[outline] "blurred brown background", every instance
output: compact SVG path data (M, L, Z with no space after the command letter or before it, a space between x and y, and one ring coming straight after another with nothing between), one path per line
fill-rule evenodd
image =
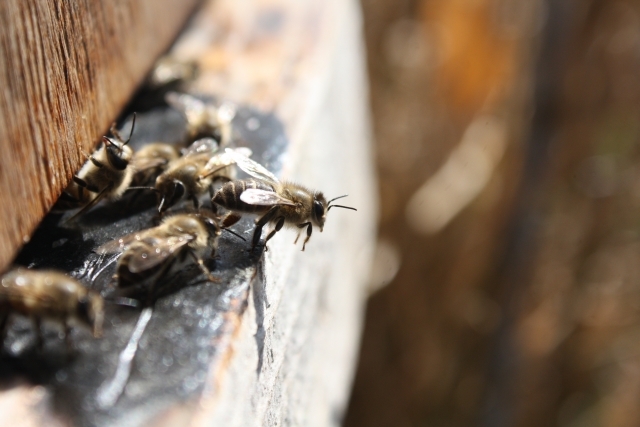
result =
M567 0L363 0L381 200L380 245L355 385L345 426L640 426L640 1Z

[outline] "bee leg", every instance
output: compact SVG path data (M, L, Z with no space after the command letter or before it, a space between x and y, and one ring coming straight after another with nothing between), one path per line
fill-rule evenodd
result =
M198 198L195 194L191 194L190 197L194 205L194 208L197 210L201 209L200 208L200 202Z
M93 155L91 155L90 154L89 159L95 166L99 168L103 168L104 166L105 165L93 157Z
M269 240L274 236L276 232L280 231L284 224L285 220L285 218L281 216L277 220L276 226L275 227L267 236L265 240L265 251L267 247L266 245Z
M194 252L190 251L189 252L189 253L196 262L200 269L210 281L215 283L220 281L214 276L213 276L209 269L208 269L204 263L203 259L197 256Z
M278 210L278 206L274 206L264 215L256 222L256 226L253 237L252 242L252 251L259 242L262 232L262 228L269 222L274 218ZM266 241L265 243L265 251L266 249Z
M298 225L298 228L302 228L306 226L307 228L307 236L304 241L303 244L302 251L306 250L305 249L306 244L309 240L312 234L312 230L313 228L311 222L307 222Z
M80 201L69 193L65 191L64 190L61 194L59 199L63 201L70 202L77 202Z
M86 212L94 206L106 195L108 191L110 191L114 184L107 185L102 191L99 191L95 198L94 198L85 205L77 212L72 216L64 222L70 222L74 220Z
M84 180L76 175L73 176L73 180L79 187L79 195L82 200L84 194L85 193L83 193L85 189L95 193L99 193L100 189L94 186L90 185Z
M41 328L41 319L38 317L33 317L32 319L34 330L36 342L36 347L38 351L42 351L43 349L44 344L43 339Z

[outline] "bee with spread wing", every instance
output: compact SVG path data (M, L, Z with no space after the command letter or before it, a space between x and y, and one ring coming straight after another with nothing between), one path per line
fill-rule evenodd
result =
M226 183L216 192L212 199L212 203L234 212L263 215L257 220L252 242L252 247L256 246L260 239L263 227L268 223L274 223L275 227L266 237L265 244L286 224L302 229L306 227L306 236L302 248L303 252L306 245L311 236L314 224L322 232L328 212L333 206L356 211L356 208L330 203L347 195L340 196L328 201L321 192L311 190L298 184L289 182L281 182L268 170L246 156L241 156L227 148L226 152L238 167L256 179L235 180Z
M120 253L116 269L116 276L119 288L127 288L146 289L149 295L155 294L156 285L166 278L179 271L186 265L195 262L207 279L213 282L217 281L203 262L208 251L212 258L215 254L221 229L214 217L198 213L174 214L166 218L158 226L130 234L108 242L96 249L97 254Z

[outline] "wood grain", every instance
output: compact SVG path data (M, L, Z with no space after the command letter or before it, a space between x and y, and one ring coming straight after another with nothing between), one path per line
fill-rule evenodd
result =
M142 80L155 60L169 45L196 5L198 0L73 0L68 2L40 0L5 0L0 3L0 137L2 148L0 164L0 270L5 268L68 183L73 173L81 166L85 159L82 152L91 152Z

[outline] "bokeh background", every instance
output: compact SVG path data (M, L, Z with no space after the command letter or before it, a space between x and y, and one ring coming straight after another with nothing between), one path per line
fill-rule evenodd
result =
M351 401L344 423L346 427L375 426L582 426L640 426L640 1L622 0L362 0L381 199L380 236L362 347Z

